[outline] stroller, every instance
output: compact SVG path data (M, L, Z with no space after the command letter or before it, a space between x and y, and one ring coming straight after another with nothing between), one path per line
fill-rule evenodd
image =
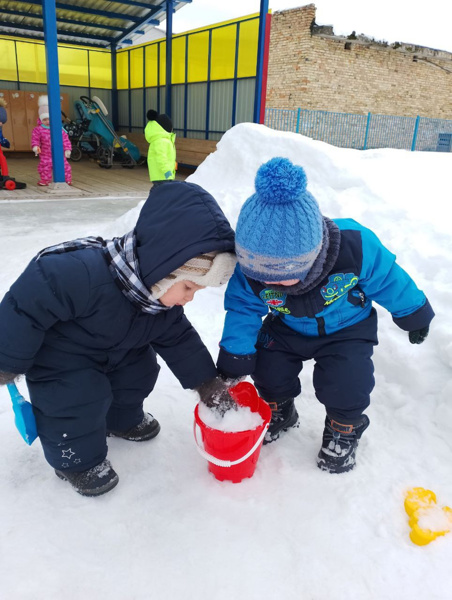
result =
M61 111L65 119L64 126L72 144L71 161L77 162L81 160L83 153L88 156L97 160L99 158L101 145L100 139L98 135L88 131L90 121L87 119L72 121Z
M138 164L142 164L141 152L134 144L125 138L117 135L110 120L107 118L108 112L102 101L97 97L90 98L82 95L75 103L75 108L80 118L66 125L69 137L74 140L75 158L71 155L72 160L80 160L83 152L94 156L97 160L100 167L109 169L116 163L125 168L132 168Z

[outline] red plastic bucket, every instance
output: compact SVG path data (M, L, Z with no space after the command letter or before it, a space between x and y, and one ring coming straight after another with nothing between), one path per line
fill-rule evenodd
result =
M257 392L253 385L247 382L242 382L229 390L230 394L239 405L249 407L252 412L258 412L263 420L263 424L255 429L237 432L225 432L211 428L202 421L199 415L199 405L195 409L194 434L198 450L203 457L208 461L208 470L220 481L229 481L236 483L253 476L259 456L263 440L271 419L271 410L268 404L258 396ZM201 432L203 447L199 443L197 433L197 427Z

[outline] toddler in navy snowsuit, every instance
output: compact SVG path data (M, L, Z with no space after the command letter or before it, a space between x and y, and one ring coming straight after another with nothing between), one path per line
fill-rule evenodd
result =
M322 445L317 461L319 468L335 473L349 471L354 467L356 447L370 420L363 413L369 404L374 382L372 356L377 340L377 316L372 300L386 308L400 328L408 332L411 343L421 343L426 337L434 313L425 295L397 263L394 255L384 247L373 232L351 219L330 220L322 215L316 201L306 188L307 182L304 170L283 158L274 158L259 168L255 182L256 192L244 203L239 216L236 232L236 251L238 264L228 286L225 297L226 318L217 366L225 378L251 375L260 394L272 407L272 418L265 442L276 440L281 432L298 425L298 416L293 400L301 391L299 376L305 360L315 360L313 380L316 395L327 411Z
M195 292L206 286L218 286L227 282L235 267L234 233L215 199L198 185L184 182L171 182L152 190L141 211L135 229L119 239L83 238L48 248L38 254L12 286L0 305L0 384L6 384L25 372L38 432L46 459L61 479L67 479L80 494L93 496L107 492L117 484L118 477L107 459L107 434L139 442L158 435L160 427L156 419L143 412L143 401L153 390L159 370L155 353L162 357L184 388L198 389L218 374L209 352L184 314L183 305L192 300Z

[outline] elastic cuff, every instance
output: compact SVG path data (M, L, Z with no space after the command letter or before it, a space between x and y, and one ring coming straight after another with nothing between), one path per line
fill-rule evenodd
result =
M232 379L241 377L252 374L255 370L257 353L245 355L238 355L232 354L220 347L219 358L218 356L217 367L220 374Z
M393 321L398 327L407 332L421 329L429 325L435 315L435 314L427 298L425 304L417 310L409 315L402 317L393 317Z

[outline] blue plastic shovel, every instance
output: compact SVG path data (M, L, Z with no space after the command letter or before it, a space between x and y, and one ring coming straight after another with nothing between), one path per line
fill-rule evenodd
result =
M36 423L31 403L25 400L14 383L7 384L7 386L11 399L15 416L15 425L22 437L28 445L31 445L38 435L37 432Z

